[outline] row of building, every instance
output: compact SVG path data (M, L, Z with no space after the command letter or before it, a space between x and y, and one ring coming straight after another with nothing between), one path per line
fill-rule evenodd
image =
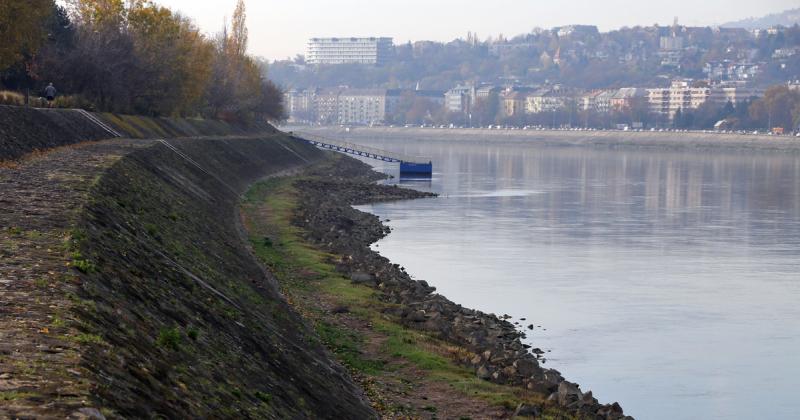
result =
M745 82L730 82L711 84L704 82L696 83L691 80L676 80L667 88L629 88L583 91L557 85L541 87L516 86L502 87L491 85L459 85L447 91L398 89L351 89L347 88L291 90L285 94L285 102L291 121L327 124L348 124L373 125L386 123L391 115L395 115L403 104L417 98L423 99L430 105L450 114L460 114L471 117L481 104L496 100L496 109L500 117L512 117L524 114L537 114L571 110L592 112L602 114L625 111L637 107L655 115L671 120L679 110L693 110L708 102L722 106L730 102L735 106L747 100L764 95L763 91L752 87Z
M444 107L445 96L443 91L427 90L393 89L364 89L334 88L324 89L319 88L303 90L293 89L285 93L284 103L292 121L328 124L350 124L369 125L382 124L387 121L387 117L396 113L402 102L412 98L421 98L438 107Z
M504 89L491 86L476 87L467 85L454 88L445 93L445 104L448 112L459 112L470 113L478 102L494 94L498 95L503 116L509 117L520 114L535 114L570 109L600 113L621 112L632 107L635 103L645 105L650 113L667 117L671 120L678 110L693 110L708 102L724 106L729 102L735 106L743 102L763 95L763 91L752 87L748 83L740 81L710 84L706 82L695 83L691 80L682 79L673 81L668 88L641 88L633 87L616 89L594 90L588 92L556 86L539 88L515 87Z

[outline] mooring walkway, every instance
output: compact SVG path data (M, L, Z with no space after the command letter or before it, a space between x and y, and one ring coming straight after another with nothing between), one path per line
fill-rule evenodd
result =
M432 165L431 160L423 157L411 156L344 141L325 137L305 132L299 132L295 131L290 133L295 138L306 141L314 146L347 154L394 163L400 163L401 172L432 173Z

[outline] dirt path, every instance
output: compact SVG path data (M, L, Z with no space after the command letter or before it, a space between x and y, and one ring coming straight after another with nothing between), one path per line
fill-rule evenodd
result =
M140 140L109 140L59 148L26 159L19 163L0 167L0 418L87 418L99 413L88 406L91 386L80 366L80 348L91 343L91 336L80 333L76 320L72 319L70 308L81 303L74 293L78 281L71 263L81 258L69 252L70 233L90 188L103 171L127 153L150 144Z
M472 397L455 389L452 384L432 378L426 371L387 351L388 336L377 331L371 323L347 312L335 313L343 310L335 298L322 292L315 292L305 304L313 305L315 309L323 313L327 313L326 320L336 326L355 333L363 339L363 345L360 349L360 358L369 361L378 361L384 366L379 373L372 375L363 375L359 378L363 388L368 390L374 404L381 412L385 419L506 419L512 416L512 410L491 404L486 400Z
M267 187L242 207L241 218L257 254L276 275L284 294L295 309L314 326L325 344L350 371L353 377L361 386L373 406L384 419L506 419L511 417L515 409L498 401L492 402L490 396L501 396L496 387L487 383L484 389L471 373L462 374L456 365L429 367L398 352L391 340L407 340L414 347L411 351L435 363L452 364L445 344L435 340L429 341L411 339L415 334L408 335L383 329L388 325L392 328L403 328L386 318L387 325L379 325L383 320L380 314L381 303L377 295L364 295L368 289L350 285L349 280L334 280L337 274L320 272L314 256L326 256L302 244L295 235L296 231L288 225L288 218L292 213L281 201L294 194L280 187ZM524 391L502 390L502 398L524 397ZM287 181L271 180L277 184L288 185ZM259 246L262 241L269 243L266 248Z

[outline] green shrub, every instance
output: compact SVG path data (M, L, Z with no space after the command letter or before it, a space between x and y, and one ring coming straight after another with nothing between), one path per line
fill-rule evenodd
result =
M189 328L189 330L187 332L188 337L194 341L196 341L199 337L199 330L195 328Z
M268 404L270 403L272 399L272 395L270 394L259 391L255 391L255 397L263 402Z
M72 255L72 266L78 270L85 274L90 274L96 271L96 266L90 261L84 257L82 255L79 251L75 251Z
M58 108L67 108L82 109L88 111L94 111L97 109L96 105L84 97L79 95L72 95L70 96L57 96L53 102L51 106Z
M181 333L179 328L175 327L175 328L162 329L159 333L157 341L157 345L161 347L170 349L175 351L180 350L181 338Z
M95 334L82 333L75 336L74 339L77 342L83 344L103 344L104 340L100 336Z

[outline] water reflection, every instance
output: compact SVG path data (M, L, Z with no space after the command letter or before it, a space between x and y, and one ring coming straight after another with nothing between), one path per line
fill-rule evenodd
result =
M411 141L385 141L378 146L414 154L433 156L435 174L430 184L404 184L441 193L441 198L367 206L368 210L390 220L395 232L380 243L380 252L438 287L441 292L459 303L489 311L525 317L548 329L537 329L530 338L537 346L551 349L549 364L596 392L602 401L620 400L628 412L642 419L745 418L796 419L800 404L791 394L800 381L800 361L795 353L800 346L800 161L800 156L720 152L667 152L545 147L523 144L429 142Z
M421 190L432 190L432 177L417 177L401 175L399 178L399 184L405 187Z

